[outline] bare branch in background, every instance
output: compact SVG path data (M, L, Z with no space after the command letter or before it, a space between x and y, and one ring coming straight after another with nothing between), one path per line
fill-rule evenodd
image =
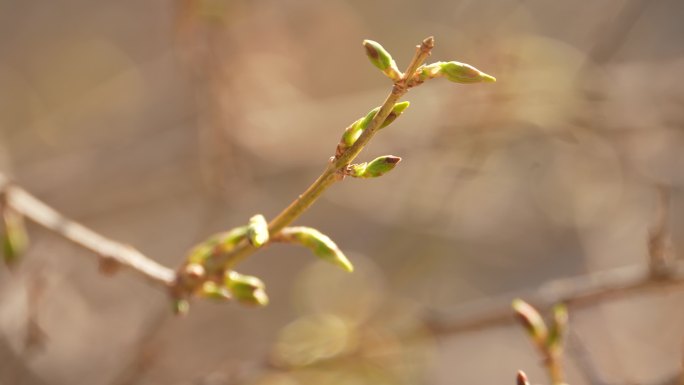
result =
M452 334L483 329L496 326L500 326L514 323L515 319L509 308L511 299L517 297L526 297L532 305L541 310L547 310L557 303L565 303L570 309L576 309L588 307L604 302L653 291L680 288L684 286L684 263L677 263L670 268L668 274L661 278L654 278L651 274L650 267L642 265L621 268L590 274L583 276L553 281L532 293L520 293L516 295L507 295L501 298L493 300L486 300L463 306L459 308L459 317L448 317L435 315L427 320L430 329L439 334Z
M132 247L105 237L64 216L23 189L11 183L4 175L0 174L0 193L6 194L6 205L26 218L76 244L95 253L101 260L101 264L110 265L114 263L131 269L151 282L165 287L170 285L175 277L174 271L154 261Z
M649 264L653 278L660 278L666 276L670 271L669 267L674 263L674 255L672 247L672 242L669 223L670 219L669 213L670 209L671 194L669 185L656 185L657 193L657 209L655 222L649 231L648 247L649 257Z

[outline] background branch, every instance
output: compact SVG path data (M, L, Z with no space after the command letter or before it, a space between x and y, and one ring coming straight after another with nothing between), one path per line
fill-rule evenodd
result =
M28 219L74 243L97 254L101 259L102 264L114 264L126 267L137 273L152 283L164 286L168 286L174 281L175 275L174 271L152 260L131 246L111 240L64 216L23 189L13 184L4 175L0 173L0 193L6 194L6 201L8 206Z
M651 268L647 265L636 265L565 279L556 280L549 283L532 292L509 294L495 300L486 300L459 307L459 315L451 317L435 314L427 319L427 323L431 330L438 334L451 334L477 330L514 323L515 319L510 308L510 303L513 298L521 297L541 311L549 309L556 303L565 303L569 308L574 309L591 306L599 303L655 290L679 288L684 285L684 262L671 265L668 274L659 277L651 275Z

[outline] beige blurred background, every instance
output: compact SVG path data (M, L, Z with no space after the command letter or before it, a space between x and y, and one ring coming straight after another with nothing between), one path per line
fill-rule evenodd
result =
M516 295L529 294L555 280L647 262L647 235L658 210L658 185L670 191L669 219L674 250L684 250L684 171L684 2L679 0L519 1L277 1L203 0L39 1L0 0L0 170L61 212L114 239L129 243L168 266L178 266L189 247L211 234L243 223L256 212L272 218L322 171L345 126L382 102L391 84L367 62L360 44L364 37L380 41L404 68L421 39L434 34L437 43L431 60L460 60L498 77L496 84L457 85L435 80L409 93L411 108L364 151L363 160L389 153L405 159L394 172L378 180L348 180L335 186L297 223L313 226L332 236L358 268L352 276L318 262L303 250L276 245L246 261L239 270L262 277L272 302L264 310L197 302L186 319L172 318L165 293L126 272L108 278L98 274L96 258L40 228L29 227L33 246L15 275L0 267L0 384L131 384L260 385L333 384L513 384L516 369L525 369L534 383L548 383L536 352L518 325L509 324L456 334L430 330L429 319L448 320L484 303L504 306ZM684 346L684 289L628 297L573 312L566 364L570 385L677 384Z

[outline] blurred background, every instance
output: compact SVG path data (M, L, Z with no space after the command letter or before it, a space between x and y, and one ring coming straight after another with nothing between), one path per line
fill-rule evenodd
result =
M530 295L560 279L648 263L648 234L655 221L667 223L674 258L684 247L684 150L684 2L678 0L518 1L282 1L262 0L34 1L0 0L0 171L63 213L107 236L132 245L169 267L180 265L187 250L212 233L243 224L257 212L271 219L321 173L344 128L384 100L391 83L366 60L360 41L367 38L381 42L404 69L421 39L434 34L437 45L430 60L467 62L498 78L496 84L458 85L436 80L409 92L411 108L361 154L362 161L389 153L405 159L394 172L376 180L347 180L334 186L299 222L331 235L358 268L350 275L319 262L304 250L277 244L247 260L239 270L265 280L272 304L262 310L197 301L187 318L173 318L165 293L125 271L111 278L98 274L96 258L43 229L30 225L32 246L16 273L0 268L0 384L141 384L218 385L377 384L512 384L516 370L525 369L534 383L548 383L539 356L519 325L503 323L481 328L433 327L466 320L475 309L497 306L505 311L515 295ZM570 385L666 385L680 383L684 342L684 289L637 294L571 312L571 328L565 362Z

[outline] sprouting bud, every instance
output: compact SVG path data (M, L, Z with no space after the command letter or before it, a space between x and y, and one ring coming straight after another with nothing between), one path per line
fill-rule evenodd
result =
M386 155L377 158L370 162L366 162L359 164L352 164L347 167L346 172L347 175L358 178L372 178L379 177L387 173L396 167L397 164L401 161L400 157L390 155Z
M241 226L222 233L215 234L193 248L188 255L188 262L192 263L203 264L214 254L220 252L227 252L233 249L237 243L243 239L247 234L248 226Z
M338 156L342 154L342 152L353 145L358 139L374 118L380 109L380 107L376 107L370 111L365 117L359 119L346 128L336 150L336 155ZM397 103L393 106L392 110L385 120L380 126L380 128L386 127L399 117L410 104L407 100L403 102Z
M401 115L406 108L408 108L411 102L405 101L404 102L396 103L390 113L380 127L381 128L387 127L389 125Z
M226 301L232 299L229 290L225 287L223 287L212 281L207 281L203 283L200 293L200 296L210 299L218 301Z
M173 310L174 314L181 316L186 315L189 311L189 307L190 305L188 300L183 298L178 298L172 300Z
M450 62L435 63L439 68L439 75L443 76L452 82L470 84L468 83L491 82L495 82L496 78L485 73L468 64L452 61Z
M516 378L516 385L530 385L530 383L527 376L522 370L518 370Z
M552 351L557 352L561 350L565 333L567 329L568 321L568 314L567 307L563 304L558 303L552 308L552 321L547 340L547 347Z
M263 215L259 214L250 218L247 231L247 236L251 244L255 247L259 247L268 242L269 238L269 234L268 225Z
M518 319L537 345L542 346L546 343L548 333L546 325L542 317L536 309L521 299L516 299L511 303Z
M232 271L227 271L224 278L225 285L230 291L235 299L241 303L249 305L266 306L269 302L268 297L265 291L265 284L258 278L253 276L245 275Z
M364 117L359 119L346 128L339 145L345 145L345 148L352 146L361 135L368 125L376 115L380 108L377 107L372 110Z
M377 42L370 40L364 40L363 43L367 55L372 64L383 72L387 76L394 81L400 80L402 75L390 54Z
M2 239L2 247L5 264L9 267L13 267L24 253L28 247L29 239L26 230L23 218L19 213L5 206L0 214L2 217L2 224L0 227L0 236Z
M353 266L335 243L327 236L315 229L308 227L287 227L280 231L278 240L285 242L296 243L308 248L317 256L322 259L337 265L349 272L353 272Z

